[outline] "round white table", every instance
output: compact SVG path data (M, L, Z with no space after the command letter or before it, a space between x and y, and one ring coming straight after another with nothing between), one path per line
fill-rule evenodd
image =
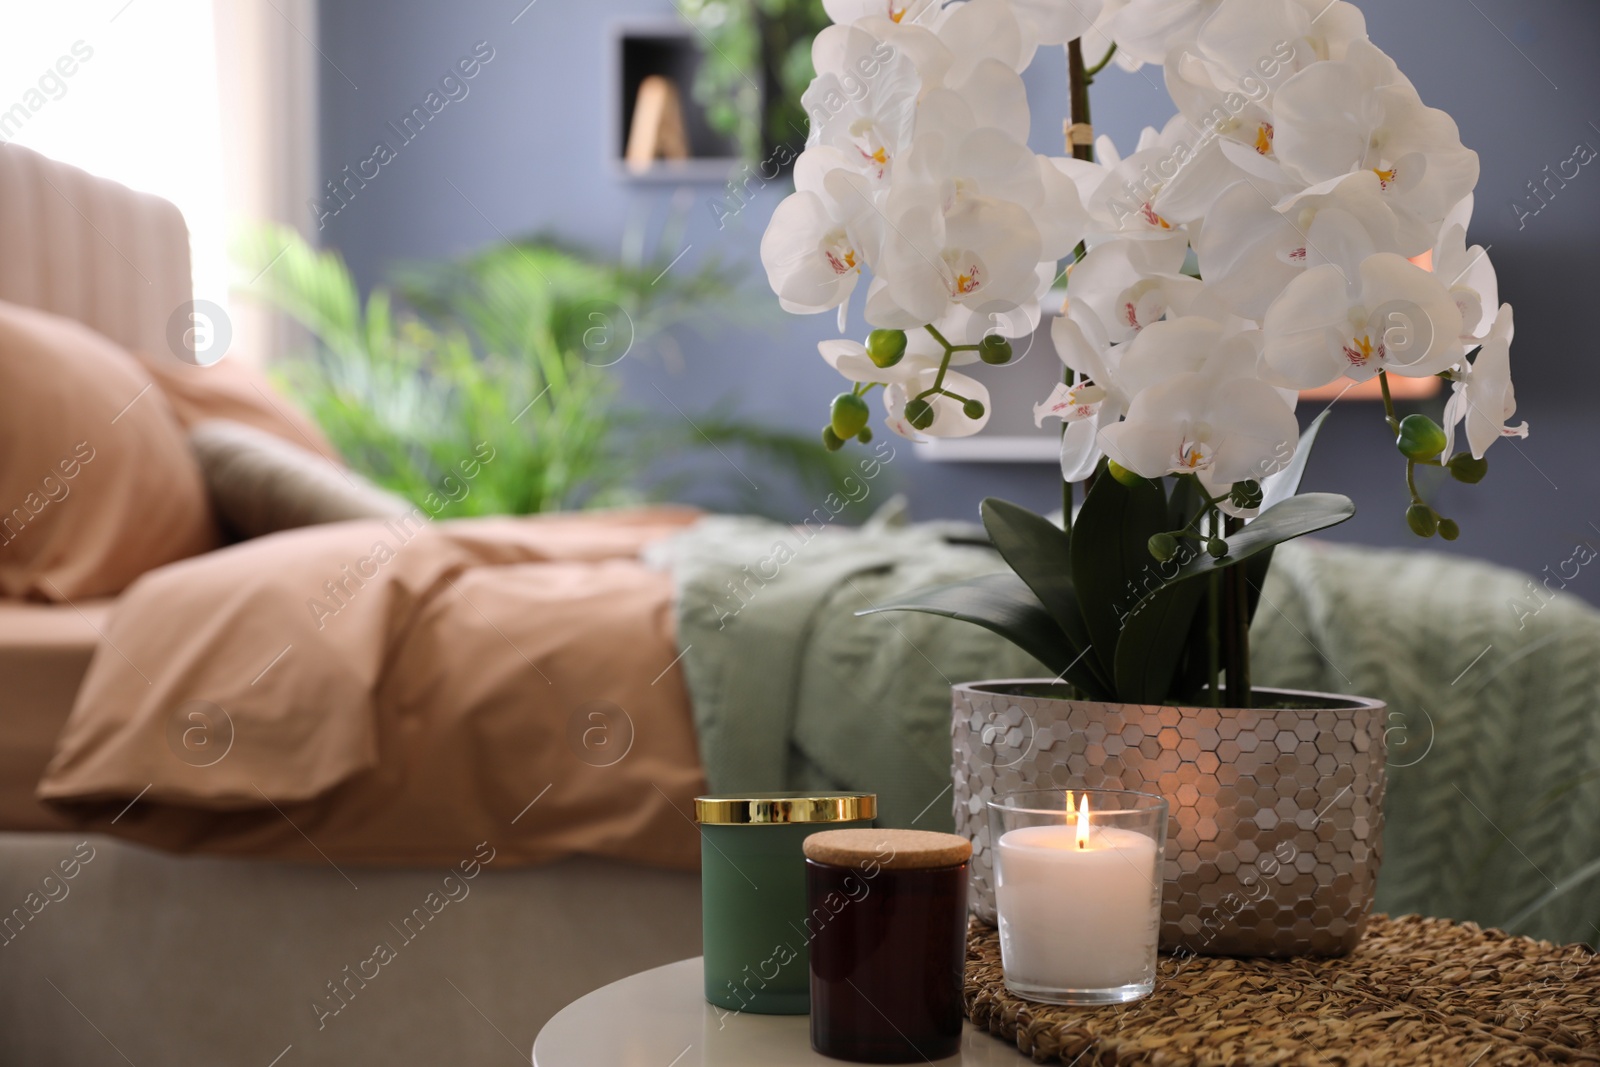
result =
M779 1016L729 1013L704 1002L702 960L696 957L636 974L583 996L553 1017L538 1034L531 1057L534 1067L812 1067L842 1063L811 1051L808 1016ZM974 1067L1016 1067L1029 1061L1011 1046L965 1023L961 1053L938 1064Z

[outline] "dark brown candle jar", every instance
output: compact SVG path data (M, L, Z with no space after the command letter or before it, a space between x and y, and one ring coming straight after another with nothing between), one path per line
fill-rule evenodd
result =
M805 839L808 911L803 930L810 944L811 1042L817 1053L852 1062L895 1063L939 1060L957 1054L961 1043L969 841L955 835L912 830L848 829L820 832Z

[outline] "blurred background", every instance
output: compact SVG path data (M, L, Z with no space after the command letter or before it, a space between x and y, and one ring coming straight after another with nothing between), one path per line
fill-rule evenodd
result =
M0 136L178 201L193 228L198 292L231 316L237 358L270 359L314 411L345 450L365 441L369 469L396 486L427 477L425 459L398 454L428 420L490 418L459 398L502 388L505 416L532 402L544 439L528 458L548 478L524 495L507 486L501 502L520 511L659 496L795 519L822 505L834 472L813 442L839 381L815 353L816 341L838 335L832 316L788 317L766 287L757 248L769 216L790 185L781 165L804 143L793 101L810 73L804 43L823 17L816 2L685 0L453 0L299 0L214 6L205 0L120 0L45 7L11 1L0 54L0 107L26 100L48 67L82 41L94 54L44 93L45 106L4 113ZM1593 408L1600 378L1589 321L1591 280L1600 274L1600 161L1577 165L1600 147L1600 70L1593 62L1600 10L1591 0L1414 0L1402 5L1360 0L1372 38L1394 57L1430 105L1449 111L1483 165L1470 241L1489 247L1519 327L1513 351L1519 408L1532 436L1496 448L1484 485L1423 487L1464 530L1458 542L1428 546L1554 576L1579 542L1600 543ZM1002 462L931 456L901 443L884 476L842 518L860 522L895 488L907 493L914 518L971 517L988 494L1045 509L1060 495L1047 444L1035 439ZM1403 522L1404 474L1375 403L1337 403L1308 474L1307 488L1351 494L1360 513L1331 537L1377 545L1415 545ZM1093 87L1094 126L1128 151L1144 125L1164 123L1172 111L1158 71L1112 68ZM688 161L631 171L623 160L647 75L666 75L678 91ZM410 385L417 361L430 368L382 426L326 387L343 347L346 365L380 350ZM561 347L580 339L579 388L535 395L568 371L469 367L492 335L538 361L541 343L520 311L542 290L563 293L536 324ZM1066 101L1064 56L1045 49L1028 72L1035 151L1060 153ZM1015 366L988 369L990 388L1028 403L1056 371L1054 354L1040 344ZM372 323L362 301L378 287L420 312L422 323ZM320 337L321 362L304 363L311 336L230 291L230 283L262 294ZM1566 588L1600 604L1600 576L1582 569ZM338 255L350 275L311 255L312 245ZM475 341L450 357L448 340L458 328ZM1438 417L1444 394L1413 404ZM428 400L443 382L456 400ZM864 333L858 302L850 333ZM548 474L553 457L574 470Z

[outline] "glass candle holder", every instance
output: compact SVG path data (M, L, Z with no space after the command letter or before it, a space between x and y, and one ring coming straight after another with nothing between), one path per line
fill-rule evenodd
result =
M1091 789L1009 793L988 803L995 869L996 900L1004 979L1008 989L1023 999L1066 1005L1103 1005L1130 1002L1150 994L1155 983L1168 805L1162 797L1126 791Z
M876 797L871 794L828 793L807 794L747 793L698 797L695 802L702 841L702 876L704 995L707 1002L731 1012L766 1014L805 1014L809 1009L809 945L803 929L807 914L804 839L817 831L844 827L869 828L876 814Z
M814 1051L834 1059L873 1063L932 1062L958 1053L962 1034L969 841L953 834L895 829L824 831L813 835L804 842L809 910L804 924L810 938L811 1040Z

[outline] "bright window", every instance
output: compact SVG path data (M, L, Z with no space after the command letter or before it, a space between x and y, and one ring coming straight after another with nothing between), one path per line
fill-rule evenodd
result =
M24 145L50 157L175 202L190 227L196 294L226 306L228 271L226 255L227 234L211 0L75 0L71 3L8 3L5 30L0 36L0 140Z

